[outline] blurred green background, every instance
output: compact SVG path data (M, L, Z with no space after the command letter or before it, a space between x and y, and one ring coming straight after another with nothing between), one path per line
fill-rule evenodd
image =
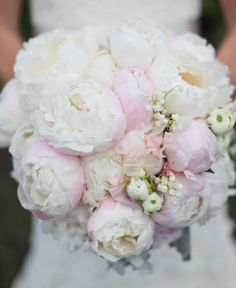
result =
M16 194L16 183L10 178L11 164L11 160L8 151L0 150L0 288L9 288L12 280L20 268L29 245L30 225L30 215L23 209L19 205ZM220 7L218 0L203 0L203 7L202 16L200 20L201 34L211 43L217 48L220 44L225 34L225 27ZM22 8L21 34L24 39L28 39L30 37L29 8L27 1L24 1ZM236 198L231 198L229 205L229 215L233 218L236 224ZM235 230L234 233L236 235Z

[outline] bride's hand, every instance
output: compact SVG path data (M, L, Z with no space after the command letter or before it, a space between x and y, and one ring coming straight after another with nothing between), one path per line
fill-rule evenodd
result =
M11 0L1 0L0 3L0 84L7 81L13 77L13 68L15 60L16 55L22 44L18 31L19 26L18 24L20 8L21 1Z
M224 14L225 21L228 29L228 34L222 44L219 50L218 55L219 60L223 63L229 66L230 70L230 75L231 81L235 86L236 84L236 59L235 55L236 47L236 1L234 0L221 0L222 9Z
M219 50L218 55L219 60L223 63L229 66L230 70L230 77L231 81L235 86L236 84L236 29L233 29L228 35L225 39Z

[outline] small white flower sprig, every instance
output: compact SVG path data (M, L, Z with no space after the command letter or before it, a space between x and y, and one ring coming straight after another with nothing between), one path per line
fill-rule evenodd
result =
M178 182L176 177L173 171L171 171L168 165L169 164L165 164L163 169L160 175L157 176L154 181L157 186L157 190L162 193L173 197L174 196L180 196L180 191L182 187L182 185Z
M145 214L149 216L153 213L155 212L159 212L163 207L163 197L155 192L155 185L151 177L146 173L145 176L141 177L131 177L126 187L126 191L129 197L135 201L142 206Z
M152 121L151 119L152 126L151 130L155 130L161 133L165 130L169 132L169 131L173 131L173 132L177 131L181 129L181 125L180 116L177 114L169 114L166 108L165 107L165 99L168 95L170 93L174 90L180 87L177 86L166 92L164 92L160 94L155 93L148 97L148 103L146 107L147 111L152 111Z

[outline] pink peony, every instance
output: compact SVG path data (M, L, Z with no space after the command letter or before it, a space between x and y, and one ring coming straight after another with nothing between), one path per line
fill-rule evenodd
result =
M163 139L162 135L154 134L156 133L152 133L146 136L146 147L149 152L150 153L155 156L162 160L163 156L164 158L162 145L163 143Z
M153 89L151 81L147 77L144 72L139 68L133 67L129 67L123 69L119 72L114 80L113 88L120 100L123 108L124 113L127 119L127 129L128 131L136 129L148 124L152 116L151 112L146 109L148 97L153 94Z
M207 210L210 198L211 191L206 183L206 179L202 174L182 173L176 174L177 182L180 186L179 190L177 195L170 196L172 195L165 194L164 203L163 209L159 212L153 214L152 219L157 223L164 226L172 228L189 226L193 222L199 219Z
M123 171L127 176L132 177L140 177L144 176L146 172L150 175L155 175L159 173L162 169L163 163L161 155L155 155L156 153L151 153L147 146L144 132L134 131L125 134L121 140L114 148L117 153L123 156ZM156 151L157 152L158 146Z
M104 152L85 157L83 157L83 166L85 174L86 184L86 193L84 193L83 201L88 204L93 208L99 206L100 202L109 196L118 201L122 200L124 196L124 189L130 177L143 177L147 173L152 176L156 175L161 171L163 163L162 159L152 153L147 149L145 136L143 132L133 131L125 134L121 141L111 149Z
M178 172L183 171L187 169L192 171L195 173L203 172L209 169L215 160L218 151L217 144L217 139L215 135L211 132L204 120L193 120L186 128L181 131L177 132L166 133L163 140L164 152L166 155L171 169Z
M49 146L46 141L40 140L30 145L19 165L19 174L20 184L18 190L18 196L23 207L32 211L35 216L45 220L49 218L56 218L64 215L77 205L81 198L84 190L84 174L80 162L80 158L59 153L54 148Z

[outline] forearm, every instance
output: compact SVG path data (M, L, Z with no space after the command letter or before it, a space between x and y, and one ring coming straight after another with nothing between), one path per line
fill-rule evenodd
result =
M19 20L20 12L21 0L0 0L0 82L3 83L9 80L13 75L13 68L15 60L16 55L22 45L22 41L19 35Z
M230 31L234 29L236 29L236 0L221 0L221 4L225 19L228 30Z
M228 66L230 70L230 77L231 81L235 86L236 84L236 60L235 56L236 46L236 0L221 0L221 3L225 19L226 24L228 29L228 32L218 52L218 57L220 61Z
M18 52L22 45L22 42L20 37L18 34L1 25L0 28L0 82L3 83L7 82L7 81L13 77L13 68L15 61L16 56Z
M218 52L218 57L220 61L228 66L230 70L230 77L231 81L235 86L236 84L236 60L235 56L236 46L236 29L232 30L225 39L220 48Z

